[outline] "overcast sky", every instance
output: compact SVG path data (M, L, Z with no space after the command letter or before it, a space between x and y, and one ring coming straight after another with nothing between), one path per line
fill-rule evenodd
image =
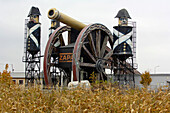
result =
M41 46L42 54L44 54L44 50L47 42L48 36L48 29L50 25L50 21L47 17L47 13L50 8L55 8L64 13L78 20L87 24L94 23L101 23L108 27L112 33L113 28L112 27L118 25L118 19L114 18L119 10L123 8L127 9L132 19L131 21L137 21L137 57L138 69L140 72L149 71L152 73L154 73L155 68L157 73L170 73L170 19L170 6L169 8L170 0L0 0L0 15L1 13L0 22L0 68L2 65L7 63L11 65L12 63L15 71L24 71L24 64L22 61L22 57L24 54L24 20L26 19L30 9L33 6L38 7L42 16L40 18L42 32L41 33ZM40 63L43 64L43 58Z

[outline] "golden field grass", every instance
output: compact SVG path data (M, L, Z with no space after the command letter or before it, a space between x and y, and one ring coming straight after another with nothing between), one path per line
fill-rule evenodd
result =
M14 84L10 76L10 72L8 72L6 68L2 74L0 72L0 112L3 113L61 113L59 112L68 113L86 113L90 112L101 113L107 112L112 113L122 112L133 113L168 113L170 110L170 90L167 89L165 90L158 89L158 91L153 91L145 89L140 89L142 90L137 89L125 88L118 88L108 83L93 84L89 89L80 88L80 87L71 90L58 88L57 90L49 89L41 90L40 86L24 88Z
M109 112L115 113L114 112L145 113L153 112L160 113L165 113L170 111L170 90L163 90L165 91L160 90L157 92L153 91L149 91L145 89L137 90L139 89L124 89L114 88L107 84L105 84L100 87L93 88L86 90L82 88L79 88L71 90L43 90L38 87L22 88L17 85L11 84L11 82L5 83L1 81L0 84L0 112L19 113L55 113L60 112L81 113L94 112L98 113Z

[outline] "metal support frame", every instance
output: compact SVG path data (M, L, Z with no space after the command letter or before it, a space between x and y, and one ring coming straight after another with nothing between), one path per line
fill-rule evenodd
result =
M31 55L27 50L26 54L25 59L24 63L25 61L25 86L28 86L29 84L34 85L34 83L37 84L41 84L40 77L40 57L41 59L40 54L41 56L40 50L37 54L33 55L35 56Z
M129 85L131 87L135 87L135 83L134 72L133 57L134 56L130 57L124 61L119 60L119 56L116 57L117 59L116 63L115 61L116 65L115 63L114 76L114 82L118 82L119 85Z
M26 46L27 42L26 44L27 36L27 27L28 19L25 19L25 26L24 41L24 55L22 61L23 62L25 62L25 86L28 86L30 83L30 85L34 85L34 83L39 84L41 84L40 77L40 67L41 67L40 63L41 55L41 51L37 52L35 55L31 54L28 50L27 52Z

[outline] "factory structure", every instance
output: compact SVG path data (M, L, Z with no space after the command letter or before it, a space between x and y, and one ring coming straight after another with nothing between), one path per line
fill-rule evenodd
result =
M160 87L162 87L166 85L168 85L170 88L170 74L151 74L152 81L149 87L151 89L156 90ZM13 82L21 86L21 87L25 87L25 72L12 72L11 74ZM139 74L136 75L135 73L135 86L140 88L144 87L140 84L141 78ZM41 80L43 80L43 76L44 76L42 72L40 74ZM42 89L44 86L42 83L41 85ZM36 85L35 83L34 85Z

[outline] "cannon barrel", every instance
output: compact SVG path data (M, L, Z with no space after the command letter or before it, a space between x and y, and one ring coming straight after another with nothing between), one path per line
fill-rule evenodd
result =
M80 31L81 30L86 26L86 25L68 16L60 12L54 8L53 8L49 10L48 13L48 18L52 19L56 19L61 22L75 29Z

